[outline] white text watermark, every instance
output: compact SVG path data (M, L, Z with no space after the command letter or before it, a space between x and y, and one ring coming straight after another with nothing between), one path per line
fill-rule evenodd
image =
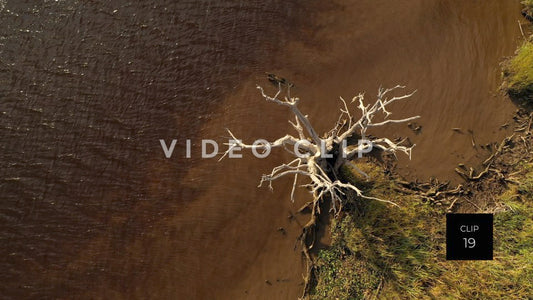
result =
M269 156L273 147L267 140L260 139L253 141L255 142L245 147L251 150L252 154L258 158L265 158ZM219 155L219 144L215 140L209 139L202 139L200 145L199 157L204 158L213 158ZM228 147L224 153L230 158L243 158L242 150L243 150L242 141L230 139L223 145ZM302 158L308 157L311 155L309 151L304 150L313 147L310 141L304 139L294 142L291 150L297 157ZM173 156L178 140L173 138L168 145L164 139L160 139L159 142L166 158L170 158ZM372 151L373 145L371 141L364 139L359 139L355 151L360 159L362 155ZM185 139L184 158L192 158L192 143L191 139ZM326 150L326 145L322 140L319 153L321 158L332 158L333 154ZM345 151L348 146L346 140L343 140L339 147L341 155L346 157L350 151Z

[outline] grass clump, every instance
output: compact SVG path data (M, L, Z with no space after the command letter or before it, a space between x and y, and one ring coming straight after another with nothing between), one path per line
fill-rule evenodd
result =
M525 96L533 94L533 43L529 42L525 42L518 50L516 55L507 63L504 69L504 75L506 78L506 86L509 93L513 96Z
M372 178L372 185L365 191L374 196L394 201L402 207L392 207L376 201L358 200L338 219L333 221L331 228L332 242L329 248L319 252L317 262L317 283L312 294L313 299L429 299L532 299L533 290L533 171L528 170L520 185L508 189L501 197L502 205L507 209L494 215L494 261L445 261L445 210L439 206L425 203L414 196L401 194L393 189L390 181L382 174ZM368 171L368 165L359 168Z

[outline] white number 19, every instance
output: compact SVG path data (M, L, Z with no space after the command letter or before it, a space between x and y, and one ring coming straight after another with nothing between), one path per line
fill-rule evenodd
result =
M463 239L465 243L465 248L474 248L476 244L476 242L474 238L463 238Z

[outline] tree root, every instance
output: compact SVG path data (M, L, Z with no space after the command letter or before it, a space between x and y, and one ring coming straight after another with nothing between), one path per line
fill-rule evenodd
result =
M439 203L441 199L445 198L449 196L458 196L466 194L468 192L464 189L463 185L459 185L454 188L449 188L449 182L440 183L437 179L433 178L428 182L424 183L414 182L408 182L401 180L394 180L395 184L394 189L405 194L412 194L417 195L421 198L425 200L429 201L433 203Z
M306 274L303 275L304 284L304 288L300 299L308 299L316 277L315 271L316 269L314 260L310 252L313 248L315 243L316 237L316 232L318 219L320 212L319 205L319 201L313 201L312 204L311 216L310 219L303 228L301 233L298 239L302 250L303 257L306 262ZM304 205L306 209L310 205Z
M459 164L459 167L455 168L455 172L459 174L461 177L467 181L475 181L479 180L490 172L494 172L500 175L502 175L501 171L497 169L492 167L493 162L495 158L501 154L506 148L511 140L515 137L516 133L513 134L505 138L500 144L497 148L495 152L491 154L489 158L488 158L482 163L485 169L479 173L480 174L475 175L475 170L471 167L467 170L463 163Z
M504 149L504 148L512 139L515 135L515 133L513 133L513 134L505 138L500 144L495 152L488 158L483 162L483 165L490 165L496 156L500 154Z

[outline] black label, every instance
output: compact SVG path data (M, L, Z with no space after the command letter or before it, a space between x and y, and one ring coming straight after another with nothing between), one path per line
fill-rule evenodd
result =
M446 260L493 260L493 214L446 214Z

